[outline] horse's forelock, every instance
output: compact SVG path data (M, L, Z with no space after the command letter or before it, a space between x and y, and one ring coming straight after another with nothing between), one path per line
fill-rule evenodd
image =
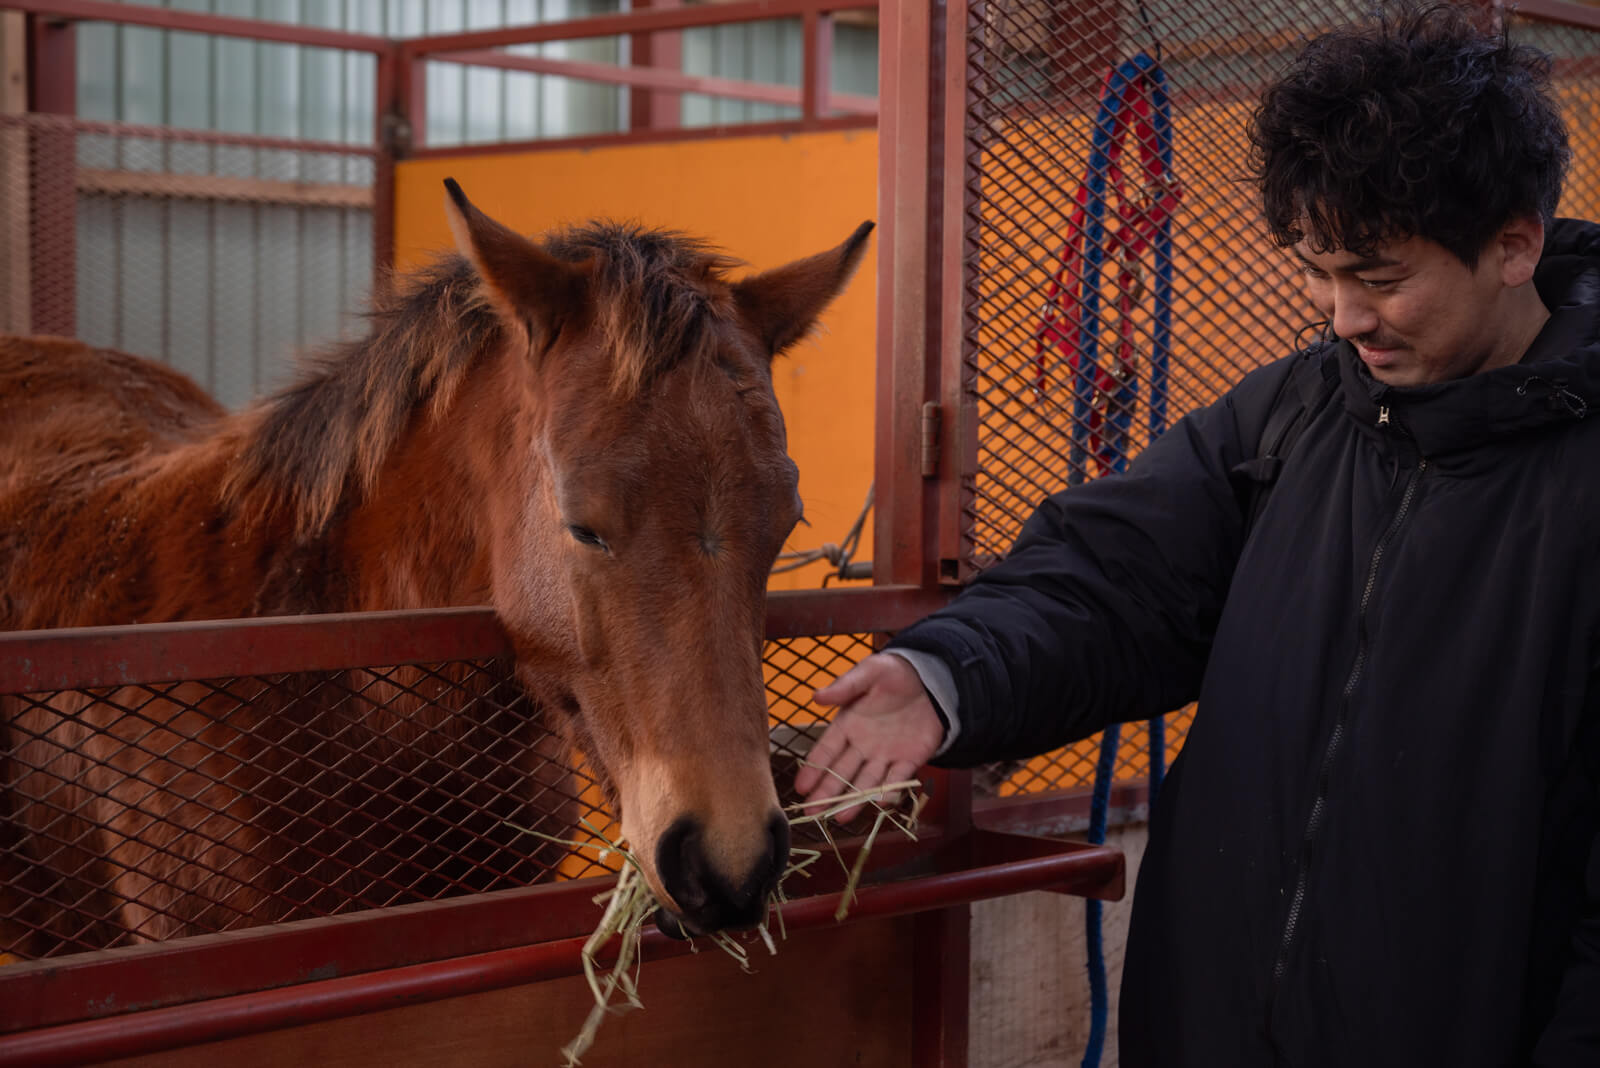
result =
M572 263L591 262L593 319L600 341L612 358L611 387L624 400L637 394L653 377L681 361L701 356L709 349L709 323L732 307L723 274L740 262L695 239L674 231L652 230L633 223L599 222L554 233L544 239L546 251Z

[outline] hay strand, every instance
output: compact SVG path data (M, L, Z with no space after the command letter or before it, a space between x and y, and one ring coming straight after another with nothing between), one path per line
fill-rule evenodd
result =
M506 821L509 828L577 851L592 850L602 862L614 854L624 860L615 884L592 899L603 908L601 919L582 949L583 971L595 1000L579 1033L562 1050L564 1068L576 1068L592 1046L604 1017L644 1006L638 995L643 927L659 908L634 854L622 842L612 839L585 817L577 822L595 838L589 842L555 836ZM907 780L860 791L830 769L826 769L849 788L849 792L822 800L797 802L784 808L792 828L807 825L817 828L847 876L834 919L842 920L856 899L858 885L876 837L886 823L915 842L917 821L927 797L919 792L920 781ZM873 824L852 864L847 866L827 824L833 817L860 804L876 808ZM792 878L810 878L810 868L821 859L822 850L792 847L789 862L767 905L778 921L778 940L788 939L782 906L789 901L785 886ZM707 936L747 973L752 971L747 947L726 931ZM596 959L613 938L619 939L616 958L603 973ZM771 955L777 955L777 945L765 921L755 931ZM901 812L885 803L885 798L905 792L911 799L909 811ZM690 949L699 952L691 938Z

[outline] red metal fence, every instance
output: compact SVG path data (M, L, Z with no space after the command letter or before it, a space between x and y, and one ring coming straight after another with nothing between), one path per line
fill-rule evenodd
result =
M17 805L5 819L7 892L0 904L0 953L35 959L610 873L617 866L526 833L593 840L585 825L606 833L610 820L596 782L509 676L509 645L490 612L478 609L0 634L0 702L9 731L4 786ZM870 635L806 634L805 614L840 606L857 626L907 621L939 600L914 591L786 596L766 651L775 771L786 786L813 733L810 695L871 651ZM101 810L108 800L124 814L111 820Z
M0 638L0 698L21 739L6 754L5 783L35 799L38 817L26 828L7 823L3 950L39 962L0 968L0 1062L62 1063L142 1053L365 1011L401 1000L438 998L575 973L586 931L595 923L593 866L523 836L524 824L571 837L577 814L597 815L586 781L505 676L506 641L490 611L473 609L11 633ZM917 842L880 841L868 870L916 878L867 890L851 908L856 920L941 908L993 895L1043 887L1111 897L1121 893L1121 854L995 832L966 833L965 791L935 775L933 815ZM777 595L768 616L769 693L775 712L774 770L787 783L795 755L780 739L806 734L809 694L871 648L866 635L900 627L940 603L938 591L882 588ZM202 847L176 859L157 850L121 855L96 841L95 802L112 791L137 819L174 822ZM789 930L833 922L843 870L827 866L813 877L810 896L784 907ZM247 822L219 799L242 789L268 817ZM681 950L652 934L647 941L653 959ZM175 859L189 875L181 887L164 884ZM45 885L40 858L68 876ZM840 620L864 630L841 648ZM182 909L151 907L178 889ZM142 942L109 955L80 951ZM217 940L163 937L232 932ZM861 843L846 840L846 863Z

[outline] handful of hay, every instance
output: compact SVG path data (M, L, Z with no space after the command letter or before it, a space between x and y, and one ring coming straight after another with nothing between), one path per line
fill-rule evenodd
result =
M574 1068L591 1046L605 1015L643 1007L637 989L643 928L659 907L634 856L625 846L607 836L586 819L578 822L597 840L588 842L559 838L508 823L513 829L578 850L595 850L602 861L613 852L624 861L614 886L595 896L595 903L605 906L600 922L582 950L583 969L595 1001L578 1035L562 1049L564 1068ZM785 808L791 829L813 824L846 872L846 881L834 919L842 921L856 898L857 886L876 837L886 823L915 842L917 819L928 798L918 791L921 781L907 780L817 801L795 803ZM852 865L846 866L826 822L849 808L868 803L876 809L874 820ZM790 861L768 905L777 919L780 938L786 938L782 907L789 900L784 888L793 877L809 877L809 869L824 856L822 850L791 846ZM746 946L724 931L708 937L746 971L751 971ZM603 975L596 961L598 953L614 937L621 939L614 964ZM769 953L776 955L777 945L765 921L756 930ZM904 791L911 801L906 812L884 804L887 797Z

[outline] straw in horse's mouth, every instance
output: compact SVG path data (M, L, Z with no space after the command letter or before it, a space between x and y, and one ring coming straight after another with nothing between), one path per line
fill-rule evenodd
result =
M565 1068L576 1066L592 1044L605 1015L643 1007L637 992L643 926L654 918L665 934L664 920L673 924L694 949L693 938L676 916L657 902L633 853L581 816L579 822L597 841L584 842L560 838L507 822L512 829L572 848L595 850L603 862L613 851L624 861L615 885L593 898L605 908L600 921L582 949L583 968L595 1001L579 1034L562 1051ZM886 822L915 842L918 817L927 800L919 780L907 780L810 802L801 802L785 807L791 828L814 824L843 867L843 858L826 822L849 808L870 803L876 810L874 821L852 865L845 868L847 878L834 919L842 920L856 899L856 890L874 841ZM779 939L786 939L782 907L789 900L783 886L793 877L809 877L809 868L822 857L823 851L791 846L790 861L769 899L768 910L778 921ZM733 958L745 972L751 971L746 944L725 931L705 936ZM621 938L616 959L608 972L601 973L595 957L613 936ZM777 954L776 943L765 920L754 928L770 954ZM904 791L910 799L909 812L898 812L883 801ZM620 991L625 1003L611 1004Z

